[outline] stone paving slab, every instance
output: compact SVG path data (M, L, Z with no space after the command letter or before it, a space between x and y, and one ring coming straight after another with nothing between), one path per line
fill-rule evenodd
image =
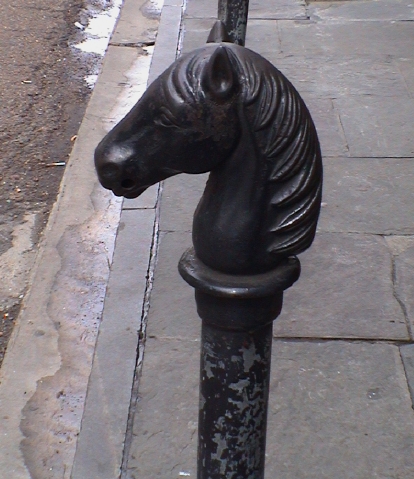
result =
M250 0L249 5L249 19L264 19L268 20L277 19L307 19L306 4L305 0Z
M202 47L205 44L211 29L214 24L214 19L210 18L195 18L185 17L183 20L183 36L181 48L181 51L183 54L187 53L196 48Z
M277 28L277 20L263 20L249 19L246 34L246 47L247 47L267 57L268 55L277 53L280 49ZM182 52L186 53L205 44L209 33L214 23L214 19L208 18L197 18L185 17L183 23L184 38L182 46Z
M289 18L294 19L307 19L306 8L306 3L302 0L279 0L275 2L272 0L250 0L249 5L249 20L258 18L269 19L285 19ZM185 15L186 17L197 18L217 18L217 2L201 0L192 0L186 5Z
M414 159L340 158L324 158L324 178L323 207L319 227L319 231L368 233L382 235L400 234L414 235L414 223L412 209L414 202L414 190L412 186L414 181Z
M327 157L349 157L349 147L347 143L339 115L332 100L328 98L317 98L311 94L302 92L301 95L310 112L316 128L321 148L324 164Z
M358 96L335 98L334 104L339 113L352 157L377 157L381 158L414 157L414 142L411 135L414 130L414 100L400 97L388 98L382 98L380 103L376 97Z
M192 228L193 214L202 195L209 174L203 175L180 175L169 179L164 182L161 207L160 227L160 231L165 232L177 231L184 232L191 232ZM190 240L191 242L191 235L189 235Z
M123 209L138 209L155 208L159 195L159 184L156 184L146 190L142 195L137 198L131 199L124 198L123 205Z
M411 98L414 98L414 60L410 58L400 58L396 63L402 74L405 80L408 89L410 93Z
M178 272L178 262L185 250L191 246L191 233L173 232L160 235L159 252L155 274L147 330L147 336L151 338L171 338L199 340L201 321L197 315L193 289L181 278Z
M391 250L394 257L394 274L395 290L396 296L403 306L411 328L411 336L414 337L414 287L414 236L391 236L386 238L387 243ZM414 374L413 379L414 382Z
M139 387L139 400L135 417L132 440L128 462L127 479L172 479L185 477L196 478L196 453L198 410L199 357L200 342L196 341L169 339L171 340L148 339L145 346L145 360Z
M278 30L278 20L267 20L249 19L246 32L246 47L260 54L269 59L272 56L279 54L281 50L280 37Z
M345 479L390 478L409 479L414 475L414 415L398 347L387 344L332 342L313 342L274 342L268 428L267 466L266 477L282 479L327 479L338 478Z
M311 249L301 255L302 272L299 281L284 294L284 305L280 317L275 321L274 334L279 337L348 338L358 338L408 340L409 336L404 312L395 295L392 273L392 255L384 240L376 236L356 234L336 234L319 232Z
M217 10L218 10L216 2L206 2L202 0L192 0L189 2L187 2L184 13L184 18L192 18L213 19L217 19Z
M385 20L390 21L395 21L414 20L414 6L411 0L377 0L373 1L314 2L310 3L308 12L312 20L320 20L337 22L338 20L357 21L364 21L368 19L371 21Z
M410 94L403 76L397 66L385 58L374 61L371 57L341 56L342 57L325 55L321 63L321 56L299 56L299 55L283 57L276 55L268 54L265 56L285 74L301 94L307 93L320 98L367 97L374 101L379 101L374 97L393 97L402 102L410 99Z
M375 59L385 59L390 56L397 58L414 58L413 42L414 26L411 22L371 21L367 16L364 21L356 22L351 22L344 20L338 20L332 23L325 21L287 21L279 20L277 24L282 53L286 55L297 55L301 57L314 56L318 55L322 58L336 56L340 58L351 56ZM347 2L357 4L368 3L373 4L374 2L358 2ZM319 3L321 9L323 4Z
M297 479L314 479L338 477L342 479L364 479L371 477L410 479L414 472L414 416L398 347L390 344L352 343L341 341L314 342L274 341L273 347L266 466L266 478ZM167 341L149 340L146 347L147 355L140 386L140 399L134 425L134 434L128 466L128 479L196 477L196 425L197 419L199 346L198 342L171 340Z

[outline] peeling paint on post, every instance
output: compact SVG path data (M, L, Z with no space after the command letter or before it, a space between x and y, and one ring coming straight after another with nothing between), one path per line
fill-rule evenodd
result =
M196 257L194 250L190 249L182 257L179 264L180 273L187 282L194 287L198 313L202 320L198 456L198 479L264 479L266 433L273 321L280 313L283 299L283 291L298 279L300 271L299 261L295 258L286 259L280 266L271 272L248 276L223 274L209 268Z
M245 41L248 15L249 0L219 0L218 7L218 19L222 21L226 28L231 42L243 46L245 45Z
M272 325L268 324L252 333L219 330L203 323L202 333L200 399L199 436L199 460L204 466L199 473L199 479L214 477L236 478L240 477L261 478L264 470L264 455L260 452L265 450L266 430L270 367ZM208 369L214 372L214 376L208 375Z

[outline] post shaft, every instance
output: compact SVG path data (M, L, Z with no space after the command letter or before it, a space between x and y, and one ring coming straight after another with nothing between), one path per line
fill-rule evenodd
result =
M183 278L194 288L198 314L202 321L199 420L197 479L264 479L267 413L268 405L273 320L277 318L282 310L283 292L298 279L300 272L300 262L294 257L285 259L277 268L266 273L253 275L229 275L210 268L199 260L192 248L183 254L179 264L179 270Z
M252 332L220 330L207 324L203 321L201 347L199 427L198 448L198 479L222 479L226 478L263 479L264 475L267 414L268 404L272 334L272 322Z
M249 0L219 0L218 5L218 19L223 22L230 38L233 43L244 46L245 42L247 24Z

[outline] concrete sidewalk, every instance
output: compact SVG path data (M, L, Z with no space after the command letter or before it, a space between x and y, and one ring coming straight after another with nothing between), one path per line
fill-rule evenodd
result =
M307 6L299 0L251 0L246 46L266 56L292 81L309 107L321 141L325 172L323 207L317 237L312 248L301 256L302 277L285 295L283 312L275 323L268 433L266 477L283 479L350 478L408 479L414 477L414 220L414 6L407 1L381 0L312 3ZM3 366L0 389L0 412L5 429L0 438L0 477L24 478L125 479L196 477L196 455L200 321L196 314L192 289L180 279L176 267L181 254L191 243L191 218L207 177L179 176L166 181L161 191L154 187L145 197L120 204L97 186L90 166L85 179L76 174L76 150L59 200L44 245L33 280L33 286ZM165 1L150 74L151 81L180 53L203 45L216 15L215 1L189 0L185 3ZM79 137L85 145L81 155L90 155L103 133L101 113L116 103L135 57L131 48L111 47ZM114 45L137 43L131 23L136 2L127 0L112 41ZM61 227L66 204L71 223ZM85 325L93 310L94 328ZM53 268L54 279L41 286ZM89 210L81 203L86 190Z

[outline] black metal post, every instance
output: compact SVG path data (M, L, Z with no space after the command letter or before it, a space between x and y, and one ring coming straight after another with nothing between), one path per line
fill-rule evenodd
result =
M320 209L322 189L322 160L317 134L308 110L294 87L277 69L261 56L243 47L246 28L248 0L219 1L219 18L209 35L209 44L183 56L154 81L130 113L100 142L95 152L95 165L102 185L121 197L136 198L152 184L182 172L192 174L210 172L209 179L194 216L193 229L193 249L187 251L180 260L179 269L182 276L195 290L198 313L202 320L201 370L198 461L198 479L263 479L272 333L272 322L281 312L283 294L300 276L300 264L295 255L307 249L313 241Z
M202 263L196 256L194 250L190 249L182 257L179 264L180 273L187 282L194 287L198 313L202 319L200 378L200 402L198 432L198 479L221 479L225 478L264 479L266 432L273 320L279 315L282 308L283 291L299 278L300 264L296 257L287 259L271 272L254 275L229 275L213 270Z
M272 335L272 323L250 332L221 330L210 326L207 321L203 321L201 343L199 434L198 447L198 478L202 479L235 477L250 478L264 478L264 473L267 413Z
M248 15L249 0L219 0L218 5L218 18L225 26L231 42L243 46L245 45L245 41Z

